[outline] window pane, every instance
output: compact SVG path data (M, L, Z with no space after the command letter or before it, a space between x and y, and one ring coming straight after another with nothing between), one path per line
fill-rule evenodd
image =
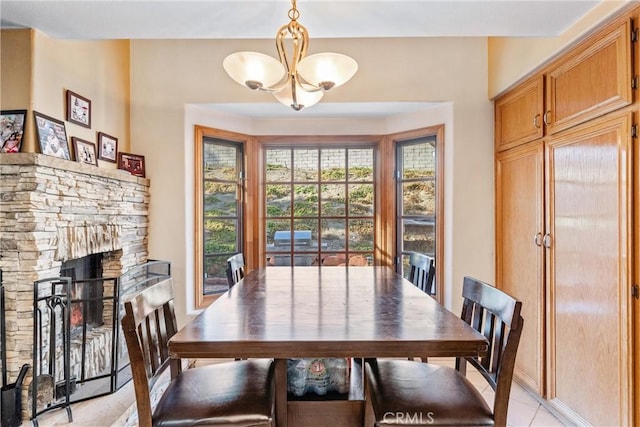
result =
M307 251L312 250L317 250L318 246L318 221L315 217L310 219L298 219L294 220L294 236L295 250Z
M268 217L286 216L291 215L291 185L266 185L266 209Z
M237 225L237 220L205 219L204 224L204 254L229 253L233 253L237 251L237 235L236 231Z
M338 219L324 219L321 221L322 225L321 238L323 246L326 245L326 251L344 251L346 248L346 221Z
M323 216L343 216L346 214L345 199L345 184L323 184L321 187L321 195L322 199L321 208Z
M413 182L403 183L402 188L402 209L403 215L429 215L433 216L435 213L435 181L421 181L419 182Z
M435 254L435 225L433 221L423 221L419 220L405 219L403 222L403 241L404 251L413 251L431 255Z
M206 256L204 260L204 294L208 295L216 293L225 292L228 288L228 283L225 270L226 268L226 261L229 255L215 255L213 256Z
M267 252L286 252L291 250L291 241L292 237L290 220L266 220L266 232Z
M435 140L431 143L426 142L417 144L412 144L402 147L403 171L403 179L435 177L435 163L436 159L435 154Z
M349 221L349 251L373 251L374 247L374 225L373 220L357 219L353 219Z
M372 182L374 180L373 173L373 149L368 148L366 149L350 149L348 154L349 158L349 166L348 177L349 181L368 181Z
M265 172L267 182L287 182L291 180L291 150L287 149L271 149L266 152Z
M294 216L298 217L303 216L318 216L318 185L294 185Z
M308 150L296 149L294 152L294 163L293 178L294 182L299 182L318 181L318 149Z
M214 182L204 182L204 209L205 215L212 216L237 216L237 206L236 194L237 184L225 184Z
M321 177L322 181L344 181L346 178L346 149L324 149L320 152L322 153L321 162Z
M237 150L236 147L221 145L215 145L212 143L204 143L204 179L214 179L232 181L237 180L238 174L236 167L236 163L237 159L236 154Z
M363 215L372 216L374 211L374 188L373 184L358 184L349 186L349 214L352 215L362 216Z

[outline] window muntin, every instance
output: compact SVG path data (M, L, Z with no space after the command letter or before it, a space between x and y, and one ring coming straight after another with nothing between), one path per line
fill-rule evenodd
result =
M265 218L266 247L265 256L267 265L312 265L347 264L353 256L364 257L369 264L373 264L375 199L374 168L375 162L374 147L349 148L267 147L265 151Z

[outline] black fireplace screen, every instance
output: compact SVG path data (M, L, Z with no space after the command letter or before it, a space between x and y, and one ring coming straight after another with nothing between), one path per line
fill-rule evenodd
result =
M30 388L32 419L37 426L37 416L47 411L58 408L66 408L71 423L72 417L69 404L115 392L131 379L131 375L125 341L120 330L120 322L124 313L122 301L131 294L171 276L170 263L162 261L152 261L133 268L118 278L55 277L34 282L34 325L33 378Z

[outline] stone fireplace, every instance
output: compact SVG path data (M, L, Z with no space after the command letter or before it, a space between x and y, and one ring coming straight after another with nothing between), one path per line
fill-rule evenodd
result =
M133 176L124 171L103 168L34 153L17 153L13 154L0 154L0 267L5 287L6 316L7 368L9 378L16 378L23 363L32 364L34 341L34 282L62 276L61 268L64 264L100 253L100 268L103 277L115 278L134 267L147 262L149 180ZM25 381L23 401L27 402L29 398L27 391L32 378L31 369ZM100 314L105 319L112 318L113 314L108 311Z

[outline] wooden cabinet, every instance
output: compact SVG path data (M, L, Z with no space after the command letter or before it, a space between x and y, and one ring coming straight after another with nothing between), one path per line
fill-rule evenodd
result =
M496 281L499 287L522 301L522 315L526 319L518 350L514 374L518 380L540 395L545 396L544 366L545 356L544 332L545 328L544 258L545 252L542 243L544 231L544 150L542 141L538 140L498 154L496 161L496 229L499 230L496 243Z
M577 425L632 425L633 373L631 356L633 349L631 281L633 247L632 214L632 166L631 137L632 113L622 112L596 119L550 138L534 141L497 154L496 161L496 285L523 301L525 324L516 362L515 379L548 400L549 404Z
M627 20L609 30L598 34L580 45L566 55L552 68L546 72L546 92L544 121L547 133L552 134L631 104L633 100L632 79L631 23Z
M542 76L536 76L495 101L495 128L496 150L500 151L543 137L543 113L544 109L543 96L544 81Z
M495 100L495 137L496 151L502 151L547 135L551 135L632 104L634 79L633 71L632 36L631 20L627 19L612 25L593 35L535 75Z
M632 329L631 288L632 228L631 113L594 120L548 141L546 151L547 186L546 190L548 250L547 288L548 398L552 405L566 413L576 424L605 425L632 425Z

